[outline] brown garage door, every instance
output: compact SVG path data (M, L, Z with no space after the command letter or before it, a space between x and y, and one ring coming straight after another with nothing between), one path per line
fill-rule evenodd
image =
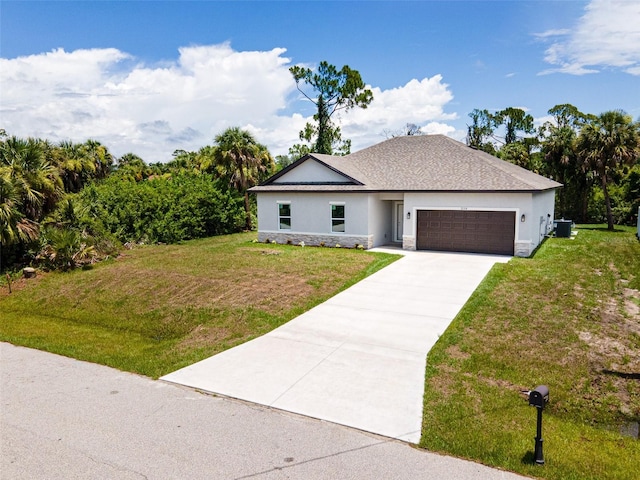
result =
M426 250L455 251L468 252L513 255L514 251L515 221L515 212L473 211L456 211L419 210L417 222L417 250Z

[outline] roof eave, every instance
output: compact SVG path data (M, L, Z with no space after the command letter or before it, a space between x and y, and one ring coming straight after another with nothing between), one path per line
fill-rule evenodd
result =
M490 193L494 194L525 193L538 193L562 188L562 185L536 189L471 189L467 190L445 189L391 189L369 188L363 185L339 185L299 184L295 185L289 184L277 184L273 185L260 185L247 190L252 193L282 192L311 193L330 193L334 191L342 193L348 192L359 193ZM333 189L327 188L317 188L322 186L327 187L346 187ZM291 187L309 187L307 188L291 188Z

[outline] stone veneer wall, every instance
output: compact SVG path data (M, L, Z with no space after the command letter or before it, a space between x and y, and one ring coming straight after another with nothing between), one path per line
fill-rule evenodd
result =
M406 250L416 250L415 237L411 235L403 235L403 249Z
M304 245L313 246L318 246L322 243L328 247L335 247L338 243L341 247L354 248L358 245L362 245L366 249L373 248L373 235L359 236L336 235L326 234L308 234L296 233L274 232L258 232L258 242L274 241L280 244L286 244L288 243L297 245L304 241Z
M520 257L529 257L531 254L531 242L515 242L515 248L514 250L515 256Z

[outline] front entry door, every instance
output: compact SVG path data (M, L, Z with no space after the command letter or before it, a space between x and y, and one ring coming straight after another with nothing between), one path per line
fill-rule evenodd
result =
M395 232L394 241L402 243L403 239L403 231L404 211L404 207L403 203L396 203L395 222Z

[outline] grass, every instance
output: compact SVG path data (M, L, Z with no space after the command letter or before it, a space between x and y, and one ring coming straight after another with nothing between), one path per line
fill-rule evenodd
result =
M640 247L632 229L620 228L613 232L597 227L581 227L575 239L549 238L531 259L516 258L508 263L495 266L429 354L427 360L422 447L528 475L547 479L637 479L640 462L640 441L620 434L621 428L640 422ZM544 412L543 433L546 465L542 467L532 464L537 411L528 405L525 391L545 383L550 388L550 402Z
M552 479L636 479L640 461L640 441L620 435L620 428L640 421L640 245L630 228L609 232L599 227L581 227L575 239L548 239L531 259L515 259L495 266L427 357L422 447L536 477ZM39 275L35 280L14 280L12 294L0 282L0 340L157 377L268 332L394 260L396 256L353 250L255 244L251 233L188 242L181 245L144 247L128 251L121 257L86 270ZM536 414L522 392L540 384L549 385L551 400L544 413L543 437L546 466L532 465Z
M35 279L13 281L13 293L9 294L6 282L0 286L0 340L105 365L155 378L266 333L395 260L398 256L354 250L271 245L253 243L254 234L239 234L193 241L178 245L147 246L127 251L119 258L99 264L90 269L70 272L41 274Z

